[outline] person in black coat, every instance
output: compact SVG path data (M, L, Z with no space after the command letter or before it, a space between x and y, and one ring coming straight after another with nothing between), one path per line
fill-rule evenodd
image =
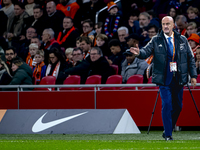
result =
M88 76L95 75L101 75L102 77L101 83L104 84L105 84L108 77L115 74L115 72L111 66L109 64L106 58L101 55L103 55L102 50L98 47L93 47L91 50L90 55L91 56L86 58L86 59L90 64L90 70Z
M125 59L126 58L124 54L123 56L123 52L120 45L120 41L116 39L112 39L108 44L108 46L110 49L112 53L112 55L107 59L110 65L115 64L113 65L117 65L119 69L118 70L118 74L121 74L121 67L122 63Z
M76 38L79 37L79 33L77 29L73 26L73 21L71 17L65 17L63 20L63 28L59 33L57 39L57 40L61 47L64 47L66 49L70 47L76 47Z
M33 9L34 15L29 17L24 20L25 24L24 26L24 30L22 32L23 36L24 35L26 34L26 30L30 27L32 26L33 27L36 29L38 36L42 36L42 33L43 31L46 27L45 17L43 13L43 8L39 5L38 4L34 6Z
M54 1L48 1L46 5L47 15L45 20L46 28L51 28L53 29L55 33L55 36L56 38L59 32L62 28L63 19L65 16L65 15L62 11L58 10L56 10L56 5Z
M90 67L89 69L90 65L89 62L83 59L84 57L84 56L83 52L81 48L75 48L72 52L74 64L73 65L74 67L67 69L63 70L59 75L56 81L56 84L63 84L64 80L70 75L79 75L81 78L81 84L84 84L88 76L88 74Z

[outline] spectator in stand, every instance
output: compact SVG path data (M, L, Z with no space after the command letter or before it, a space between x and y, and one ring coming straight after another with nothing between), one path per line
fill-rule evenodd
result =
M118 38L117 33L118 28L122 26L123 24L122 16L119 13L118 6L112 1L107 4L108 7L107 12L108 10L108 15L106 19L105 18L104 30L104 34L108 37L109 41L111 39L116 39Z
M141 47L141 43L140 45L139 43L141 40L140 36L136 33L133 33L131 34L127 37L125 39L127 43L129 49L131 47L136 47L136 44L140 46L138 47Z
M197 32L197 24L194 22L189 22L186 29L187 33L188 37L189 36L193 33L198 34L200 37L200 32Z
M30 15L28 16L33 16L33 9L35 5L34 0L27 0L27 4L25 6L25 11Z
M88 61L84 60L84 56L83 52L81 48L75 48L72 53L73 58L72 58L74 63L74 67L67 69L66 68L63 72L62 71L59 75L56 82L58 84L63 84L64 80L70 75L79 75L81 78L81 84L84 84L88 76L89 70L90 65Z
M144 34L144 31L146 31L146 29L148 26L150 22L150 15L146 12L142 12L141 14L140 12L139 19L139 24L140 28L138 32L137 30L137 32L139 35L141 34Z
M179 33L182 33L180 34L186 36L186 29L188 22L187 23L187 18L183 15L178 15L175 20L175 23L177 27Z
M193 33L189 36L188 41L190 46L193 52L195 58L196 52L196 50L199 46L200 48L200 38L197 34Z
M179 15L179 9L177 7L173 6L172 5L167 14L167 15L172 17L175 23L175 17L176 19L177 15Z
M72 57L73 59L72 52L74 48L67 48L65 52L66 60L66 61L70 68L71 66L72 68L73 62L73 61Z
M35 67L36 63L35 59L35 55L38 50L38 45L34 43L33 43L29 45L29 51L28 55L26 59L26 64L28 64L31 68Z
M68 66L65 60L65 58L61 52L60 51L60 50L54 47L55 48L52 48L49 52L49 56L50 62L47 67L46 71L46 75L44 76L55 76L57 78L59 75L59 73L67 68L68 68Z
M45 77L46 70L46 66L44 62L44 51L40 50L39 49L36 53L34 58L36 63L35 67L33 69L33 83L35 84L39 84L42 78Z
M73 19L74 19L74 17L77 11L80 7L76 2L77 1L71 0L60 0L60 5L59 3L56 7L57 10L61 10L65 15L65 16L70 17Z
M150 16L150 23L148 24L152 24L158 27L159 29L161 26L160 21L158 17L157 18L157 14L153 11L153 9L149 10L147 12Z
M200 26L200 18L198 17L199 13L199 12L198 8L197 8L190 6L187 10L188 22L194 22L198 25L196 26Z
M24 63L22 59L18 57L14 58L13 57L12 64L12 70L14 75L13 76L12 80L9 85L32 85L32 69L25 63ZM17 90L12 88L8 89L10 88L6 88L2 90L12 91L10 90ZM32 90L32 88L23 88L23 90Z
M95 32L97 33L94 34L95 36L93 43L93 46L96 46L97 42L96 44L97 36L102 33L103 33L103 22L99 22L95 24Z
M80 41L81 37L80 36L76 38L76 46L77 48L80 47Z
M147 38L144 39L146 40L144 40L142 45L145 46L152 38L154 36L158 33L158 27L150 23L148 27L147 28Z
M29 45L31 44L31 40L32 38L37 36L37 33L35 28L31 27L29 27L26 31L26 38L25 36L20 39L24 39L19 42L23 44L20 45L20 51L18 52L18 56L21 57L25 62L26 60L26 58L28 54L29 50Z
M36 43L38 45L38 49L40 49L41 45L41 43L38 37L33 37L31 38L31 42L29 43L33 44L31 43Z
M139 35L139 28L140 30L139 24L138 17L139 19L139 14L140 14L139 10L136 9L136 10L131 11L129 15L128 14L128 19L127 20L129 21L127 21L125 26L128 28L129 34L133 33L137 33L137 31Z
M84 20L82 24L83 33L79 36L83 37L81 36L86 36L87 38L87 36L93 41L94 40L95 30L93 30L93 22L89 19L85 20Z
M5 49L5 52L6 64L8 67L11 74L12 75L13 75L12 72L11 68L12 66L11 62L13 61L11 60L17 56L17 53L15 51L17 50L13 47L7 47L9 48Z
M68 17L65 17L63 20L63 30L59 32L58 36L57 41L60 45L62 47L64 47L64 49L71 47L76 47L76 38L79 37L79 33L75 27L74 27L72 18Z
M122 53L126 56L126 58L122 64L122 69L121 74L123 79L123 83L126 83L129 77L133 75L140 74L140 75L144 75L145 70L148 66L147 62L144 60L137 58L131 51L130 53L130 49L127 49L126 52Z
M15 12L14 14L14 6L12 2L12 0L3 0L3 4L6 5L2 8L0 10L4 12L7 16L9 18L13 16L14 16Z
M105 84L108 77L115 74L115 72L111 66L109 64L106 58L102 56L104 55L103 54L100 48L96 47L93 47L91 50L90 55L91 56L86 59L90 64L90 68L88 76L95 75L101 75L102 77L101 83L104 84Z
M12 15L8 20L7 25L7 31L5 35L6 38L10 41L14 39L14 37L17 42L21 37L20 38L22 30L24 26L24 19L29 17L28 13L25 11L25 7L23 3L19 2L17 2L14 4L14 8L15 12L13 17Z
M197 74L200 74L200 47L198 47L196 51L196 62Z
M8 67L5 62L0 59L0 85L7 85L11 82L12 78L12 76Z
M45 29L43 32L42 37L42 42L43 42L41 46L41 49L43 49L45 54L45 62L46 66L48 64L49 54L50 49L56 47L54 48L60 49L60 46L56 40L55 40L54 36L54 32L51 28L47 28L49 29Z
M125 59L125 55L123 55L123 52L121 48L120 41L117 39L112 39L108 44L108 46L110 49L112 53L113 54L109 57L108 58L107 60L111 66L113 64L118 66L118 74L121 74L121 65L122 63Z
M125 39L125 38L129 36L129 32L127 27L123 26L119 27L117 31L118 35L118 38L120 42L121 46L123 52L126 51L126 50L128 47L127 43Z
M84 36L80 38L80 47L83 51L84 57L84 59L88 57L90 53L92 42L92 40L88 37L84 37Z
M33 27L35 28L39 37L42 35L43 30L44 30L46 25L45 18L43 12L43 8L38 4L36 4L33 8L33 16L31 16L25 20L25 29L26 29L32 26Z
M170 6L168 8L172 6L173 6L179 9L180 14L181 14L185 15L187 12L188 7L192 5L192 1L194 0L170 0L169 2L168 0L168 5L166 6Z
M64 20L65 15L62 11L58 10L56 10L56 5L54 1L50 1L48 2L47 2L46 6L47 16L45 21L46 23L46 28L51 28L53 29L55 33L55 37L57 37L59 32L62 28L63 22L63 18Z
M112 54L109 48L108 47L108 37L104 34L101 34L97 35L96 39L97 37L96 43L97 41L96 47L98 47L102 50L103 56L104 56L108 57L112 55Z

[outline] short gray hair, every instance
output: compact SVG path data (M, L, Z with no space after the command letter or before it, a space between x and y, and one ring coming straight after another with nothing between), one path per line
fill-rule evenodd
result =
M124 26L123 26L119 28L118 28L117 32L122 31L120 30L125 30L127 35L129 32L128 28Z
M51 37L51 39L53 39L55 34L52 28L48 28L43 31L47 32Z
M101 55L102 57L103 55L102 50L98 47L92 47L91 52L93 50L97 50L97 53Z
M183 23L187 22L187 18L183 15L178 15L175 20L176 22L180 20L182 21L180 22L185 22Z

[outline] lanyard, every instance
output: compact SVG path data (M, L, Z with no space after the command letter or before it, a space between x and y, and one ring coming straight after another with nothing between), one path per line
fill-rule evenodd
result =
M173 53L172 62L174 62L175 52L175 46L174 33L173 34Z

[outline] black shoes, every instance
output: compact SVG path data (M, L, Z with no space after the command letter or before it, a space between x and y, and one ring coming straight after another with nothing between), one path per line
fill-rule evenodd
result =
M170 137L165 137L165 139L166 141L173 140L172 136L168 136Z
M172 136L167 137L169 136L165 136L165 132L164 130L162 136L166 141L171 140L173 140Z

